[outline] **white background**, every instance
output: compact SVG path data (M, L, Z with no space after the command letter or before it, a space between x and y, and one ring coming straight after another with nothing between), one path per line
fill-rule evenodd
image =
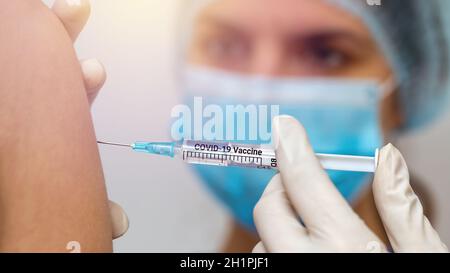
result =
M98 139L110 141L129 142L136 140L167 140L169 136L169 123L170 111L177 102L176 81L174 77L177 29L176 24L178 0L92 0L92 16L76 45L80 58L99 58L107 68L108 80L92 109ZM229 220L225 212L212 198L184 165L170 159L158 158L113 147L101 147L101 155L110 198L122 205L129 215L130 229L124 237L114 242L115 250L121 252L136 252L217 251L226 234ZM448 140L450 133L450 114L425 131L401 140L399 146L406 157L410 169L426 183L431 192L436 209L434 224L445 242L450 245L450 204L448 197L450 190L450 144ZM47 5L53 1L46 0Z

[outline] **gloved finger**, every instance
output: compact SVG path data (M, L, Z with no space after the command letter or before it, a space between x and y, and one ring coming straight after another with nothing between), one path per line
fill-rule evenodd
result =
M116 239L122 236L127 232L129 225L129 223L128 218L124 210L116 203L112 201L109 201L109 205L112 222L113 232L112 237L113 235L113 239Z
M304 245L308 239L307 238L307 232L300 222L298 216L293 209L287 196L282 183L280 175L278 174L272 178L254 209L254 221L260 238L265 247L265 250L271 252L275 252L288 249L299 249L302 245L301 240L305 240Z
M52 8L53 11L63 24L72 40L75 41L85 25L86 24L90 14L90 4L89 0L56 0Z
M373 185L373 191L377 209L385 227L388 237L395 252L437 252L448 251L446 246L442 243L436 231L434 230L429 221L424 215L421 203L411 187L409 181L409 175L407 166L401 154L392 144L388 144L379 152L378 166L375 175Z
M88 98L90 104L92 104L99 92L103 86L106 80L106 72L103 65L99 61L95 59L85 60L81 61L81 69L83 74L84 82Z
M328 235L332 237L340 237L349 230L353 230L359 225L364 224L362 222L339 192L323 169L312 148L309 142L304 128L298 121L291 117L287 116L280 116L275 118L273 123L274 127L272 131L274 138L278 166L286 193L293 206L302 219L307 228L310 233L315 233L321 236Z
M256 244L252 251L252 253L267 253L267 252L262 242L260 242Z

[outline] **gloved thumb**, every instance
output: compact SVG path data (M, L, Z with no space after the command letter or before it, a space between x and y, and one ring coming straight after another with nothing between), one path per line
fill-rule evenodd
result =
M423 208L419 199L410 186L408 168L401 154L392 144L387 144L379 153L378 165L373 184L373 192L376 205L392 247L395 252L444 252L448 251L446 246L442 243L437 233L423 213Z

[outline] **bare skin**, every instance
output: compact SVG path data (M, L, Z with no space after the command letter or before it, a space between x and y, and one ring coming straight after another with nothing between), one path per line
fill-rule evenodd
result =
M0 64L0 129L0 239L0 252L67 252L66 246L69 241L76 241L80 243L82 252L103 252L112 251L112 229L105 186L93 129L81 70L72 47L70 38L58 19L38 0L0 0Z
M369 31L359 18L324 1L302 0L225 0L220 0L206 6L199 14L194 24L194 32L187 51L188 63L222 69L243 74L255 74L279 77L329 77L378 79L381 83L393 75L390 67ZM393 92L382 101L380 112L381 127L385 135L402 124L403 119L397 99L397 93ZM354 205L354 209L376 234L387 241L384 230L375 208L371 192L366 192ZM234 222L231 229L229 239L223 249L227 252L250 252L259 239Z

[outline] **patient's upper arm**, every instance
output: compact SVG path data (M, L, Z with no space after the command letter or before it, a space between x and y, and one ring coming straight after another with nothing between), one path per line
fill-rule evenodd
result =
M0 251L67 251L66 246L69 241L76 241L80 243L82 251L112 251L111 228L105 185L80 69L69 38L60 22L39 0L0 0Z

